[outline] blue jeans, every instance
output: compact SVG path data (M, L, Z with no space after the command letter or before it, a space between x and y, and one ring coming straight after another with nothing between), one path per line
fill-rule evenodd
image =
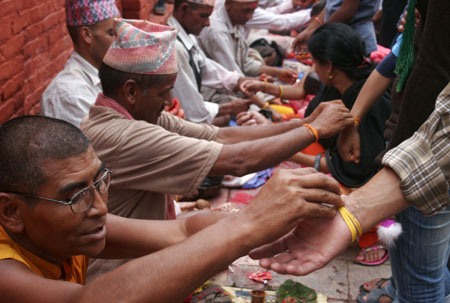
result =
M425 217L416 207L410 207L397 215L396 220L402 224L403 230L403 234L395 241L395 246L389 249L392 271L395 284L397 291L396 302L407 303L444 303L446 296L450 294L450 274L447 266L450 250L450 207L431 217Z

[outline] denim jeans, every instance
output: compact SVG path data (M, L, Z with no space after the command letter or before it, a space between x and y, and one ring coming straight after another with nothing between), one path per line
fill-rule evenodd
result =
M410 207L397 215L396 220L402 224L403 232L401 236L396 240L395 245L389 249L392 271L397 293L395 302L407 303L444 303L446 296L450 294L450 274L447 265L450 249L450 207L431 217L425 217L416 207ZM390 290L393 285L390 283Z

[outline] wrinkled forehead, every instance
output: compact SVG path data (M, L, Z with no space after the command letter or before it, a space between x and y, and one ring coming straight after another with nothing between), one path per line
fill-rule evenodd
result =
M62 180L64 180L74 176L83 177L81 176L87 177L91 175L94 176L98 169L102 164L102 163L95 153L93 148L91 144L90 144L86 151L79 154L71 156L67 158L61 159L47 159L41 163L41 168L48 182L58 183Z

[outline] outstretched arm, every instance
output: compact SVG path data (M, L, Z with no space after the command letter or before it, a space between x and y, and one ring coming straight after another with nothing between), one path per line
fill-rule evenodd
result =
M239 212L228 216L205 228L181 242L154 253L131 261L84 286L79 284L47 279L33 273L23 264L14 260L0 260L0 291L4 300L14 302L123 302L180 302L206 280L223 269L235 259L247 253L252 248L274 240L291 230L300 221L310 217L332 218L336 211L319 203L327 202L337 206L343 205L339 195L340 191L338 183L326 176L307 169L286 170L274 175L250 204ZM167 237L163 232L159 237ZM113 224L115 220L108 223Z
M211 170L209 175L219 175L230 174L239 176L271 167L287 159L294 154L316 140L315 135L306 127L298 127L304 125L302 121L295 121L287 123L282 123L278 125L270 125L244 126L229 131L235 135L228 136L238 143L225 144L222 149L217 160ZM339 101L336 102L328 102L318 108L310 117L311 122L309 123L318 133L318 138L327 138L337 133L354 122L347 108ZM291 130L282 132L277 134L276 132L284 128L284 124L288 127L295 126ZM242 137L250 139L252 135L253 141L237 141Z
M249 255L256 259L260 259L261 266L283 274L305 275L321 268L327 264L351 243L351 234L346 224L339 214L330 221L325 221L318 219L311 219L301 222L290 234L275 242L254 250ZM377 223L407 208L410 204L403 196L400 186L400 180L393 170L385 167L365 185L345 198L345 206L360 222L363 232L368 230Z

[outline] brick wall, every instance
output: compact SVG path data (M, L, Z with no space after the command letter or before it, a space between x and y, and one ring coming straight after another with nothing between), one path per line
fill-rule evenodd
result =
M51 80L63 67L73 48L72 43L66 29L65 20L64 0L0 0L0 124L16 116L27 114L39 114L39 98ZM121 9L121 1L119 0L117 6Z

